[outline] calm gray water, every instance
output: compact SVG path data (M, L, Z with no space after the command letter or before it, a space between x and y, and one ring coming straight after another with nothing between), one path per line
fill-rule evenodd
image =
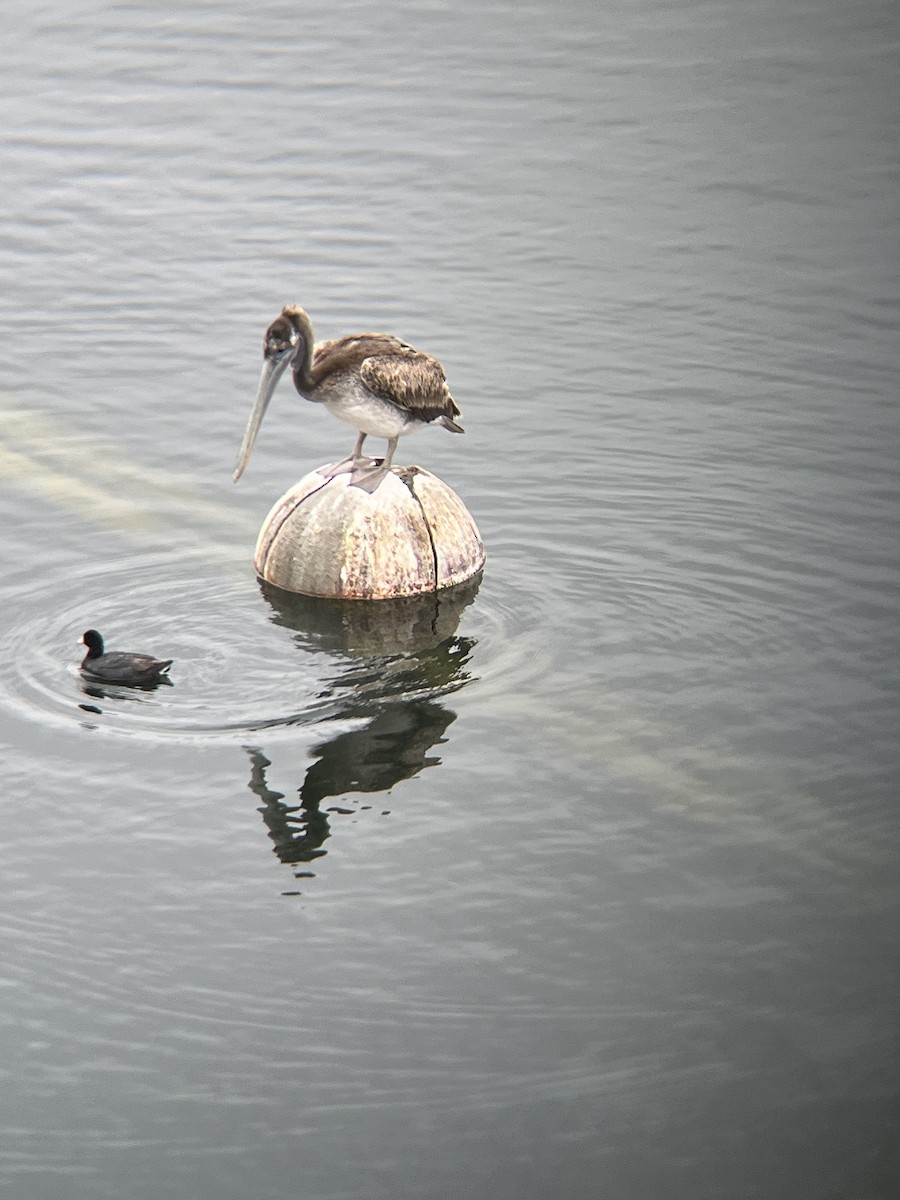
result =
M25 1200L522 1200L610 1198L882 1200L900 1187L898 1004L898 372L899 18L894 0L683 0L425 3L49 4L6 0L0 49L3 202L0 223L0 717L3 821L0 842L0 1193ZM465 439L427 430L400 447L458 490L479 523L489 555L480 590L400 611L290 603L259 588L250 563L256 531L276 497L310 468L348 452L353 434L281 385L241 485L229 478L258 377L262 331L286 301L307 306L322 338L370 328L391 330L441 357L468 425ZM118 647L174 656L173 685L153 692L84 688L75 642L93 624Z

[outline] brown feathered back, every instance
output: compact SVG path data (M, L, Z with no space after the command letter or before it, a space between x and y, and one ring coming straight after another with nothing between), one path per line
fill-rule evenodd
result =
M413 417L426 422L445 417L452 421L461 414L448 388L443 368L437 360L388 333L365 333L316 344L311 375L317 387L327 390L332 380L336 385L340 377L357 371L364 386L374 394L399 406Z

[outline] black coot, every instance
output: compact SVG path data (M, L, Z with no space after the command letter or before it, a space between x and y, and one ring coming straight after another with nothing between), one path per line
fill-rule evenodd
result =
M98 631L91 629L85 632L81 641L88 649L80 667L84 673L95 679L111 683L132 684L149 684L160 681L167 673L174 660L160 660L145 654L125 652L105 652L103 638Z

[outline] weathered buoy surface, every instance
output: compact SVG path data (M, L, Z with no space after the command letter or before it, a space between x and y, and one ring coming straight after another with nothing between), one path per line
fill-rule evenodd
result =
M484 566L485 552L477 526L459 496L439 478L418 466L394 467L372 493L350 484L350 473L329 476L325 467L307 474L278 500L264 521L255 547L254 566L264 580L288 591L310 596L368 600L412 596L451 587L474 577Z

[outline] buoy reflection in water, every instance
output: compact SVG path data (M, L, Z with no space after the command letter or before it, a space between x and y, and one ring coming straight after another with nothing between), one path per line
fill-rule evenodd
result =
M457 715L436 699L463 686L470 677L466 667L476 642L454 635L463 611L478 591L478 580L434 595L386 601L325 601L286 592L260 580L261 591L273 608L276 621L298 631L297 647L327 649L340 655L346 664L329 679L319 698L335 701L335 734L311 747L313 759L297 789L298 804L285 803L285 794L269 787L266 771L273 764L260 745L245 746L251 765L249 788L261 802L260 810L275 852L284 864L308 863L326 853L322 846L332 833L330 815L354 812L353 807L322 810L324 800L358 794L388 793L398 783L442 762L440 756L428 752L441 743Z

